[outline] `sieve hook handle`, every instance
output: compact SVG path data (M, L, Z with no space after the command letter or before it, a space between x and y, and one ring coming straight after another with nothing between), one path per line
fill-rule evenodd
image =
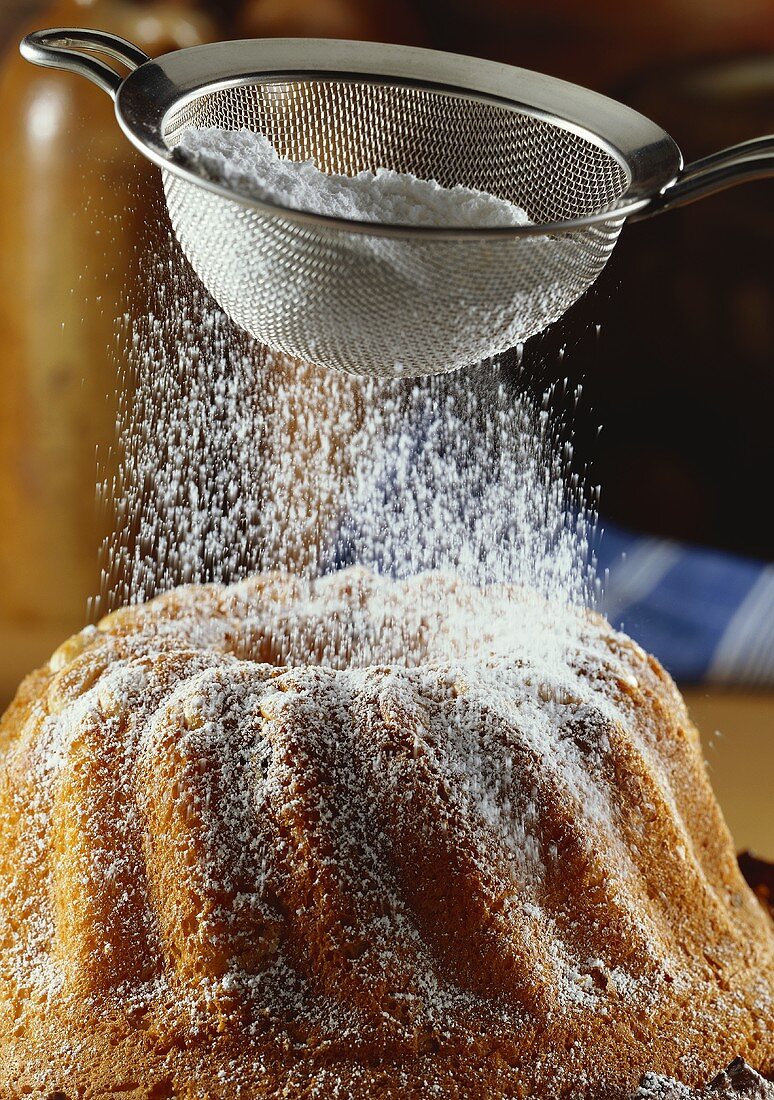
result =
M678 177L658 194L641 210L632 216L631 220L643 219L668 210L677 208L735 185L753 180L774 177L774 134L747 141L712 154L685 167Z
M125 78L108 64L91 55L97 53L114 58L132 71L150 60L149 56L130 42L118 36L105 32L77 28L40 30L27 35L20 44L20 52L25 59L39 66L53 68L76 73L86 78L97 85L115 100L118 91Z

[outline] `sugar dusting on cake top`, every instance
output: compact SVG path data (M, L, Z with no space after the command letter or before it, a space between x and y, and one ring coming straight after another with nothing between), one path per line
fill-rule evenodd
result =
M536 1096L547 1081L556 1096L596 1096L599 1089L668 1066L690 1082L734 1055L743 1035L750 1059L774 1055L760 1022L772 1018L774 938L762 910L739 876L728 835L707 782L697 738L675 688L653 660L596 616L500 585L484 591L437 572L399 584L358 569L314 581L269 574L229 586L191 586L117 613L67 644L22 695L4 723L6 794L0 804L4 836L19 835L18 861L3 872L1 920L15 925L6 980L25 991L24 1019L41 1004L54 1022L70 1013L105 1014L133 1041L132 1019L168 1037L160 1063L259 1087L281 1070L283 1087L342 1096L366 1087L375 1062L417 1096L484 1073L495 1095L529 1072ZM476 632L482 609L490 630Z

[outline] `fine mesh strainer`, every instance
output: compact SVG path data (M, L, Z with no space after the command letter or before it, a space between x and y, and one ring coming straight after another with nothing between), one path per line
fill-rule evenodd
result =
M78 72L112 95L119 124L138 149L161 168L172 226L191 264L213 297L240 326L275 350L352 373L419 375L451 371L515 346L554 322L594 281L606 264L626 218L640 218L683 204L737 182L774 174L774 136L741 144L684 168L679 148L661 128L628 107L566 82L496 63L422 49L332 40L256 40L219 43L176 51L154 60L118 36L78 28L33 33L22 42L22 54L35 64ZM267 134L280 154L297 161L314 157L323 170L348 174L385 167L451 186L462 184L516 203L534 225L483 229L387 225L330 218L248 198L195 173L175 157L174 148L182 132L191 127L246 129ZM94 53L118 60L133 71L124 79Z

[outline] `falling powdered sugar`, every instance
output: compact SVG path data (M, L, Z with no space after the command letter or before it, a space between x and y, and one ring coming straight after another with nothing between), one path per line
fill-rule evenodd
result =
M501 584L527 589L557 606L584 606L595 599L591 550L594 522L581 481L571 473L572 453L555 386L537 397L520 384L518 364L487 363L470 372L419 380L360 379L332 373L265 352L228 320L192 276L174 243L160 238L154 258L141 269L151 313L125 322L120 337L126 352L119 424L119 470L102 488L104 504L115 512L114 535L105 545L100 611L144 600L184 582L235 582L256 572L276 569L310 579L345 565L360 565L401 579L428 570L453 572L472 585ZM380 660L378 640L372 641L372 659ZM330 631L347 632L348 624L336 623Z
M261 1072L302 1088L330 1073L348 1096L353 1074L405 1071L408 1094L447 1094L453 1083L491 1079L491 1095L508 1095L529 1072L535 1096L596 1097L651 1063L651 1034L678 1009L685 1036L706 1042L707 993L717 995L715 976L695 968L673 930L690 896L701 947L715 949L718 897L701 859L708 794L698 743L675 734L688 722L674 689L638 647L580 608L558 621L531 594L510 593L509 615L522 629L502 639L489 632L463 653L455 619L443 615L426 637L420 661L402 667L320 662L315 646L333 620L361 624L389 603L400 621L410 621L427 588L437 608L464 606L496 628L505 591L469 589L456 578L432 574L399 583L344 569L312 582L265 574L236 585L181 589L144 606L124 609L64 646L41 676L46 709L34 703L16 759L30 752L35 798L15 801L16 827L37 838L68 825L68 858L51 865L27 844L11 873L8 898L24 907L8 968L54 1029L61 1006L94 1018L77 1071L103 1039L102 1011L107 993L115 1033L137 1036L138 1021L173 1038L163 1069L221 1096L210 1082L258 1088ZM724 940L751 941L738 897L725 902ZM734 969L732 991L712 1003L719 1020L732 1019L748 990ZM282 637L307 638L306 659L296 667L283 666ZM653 892L678 869L682 886L653 906ZM65 939L67 915L86 905L89 919ZM673 798L696 799L698 812L680 815ZM32 904L15 886L38 881ZM769 960L763 937L749 946ZM608 1020L623 1021L626 1044Z

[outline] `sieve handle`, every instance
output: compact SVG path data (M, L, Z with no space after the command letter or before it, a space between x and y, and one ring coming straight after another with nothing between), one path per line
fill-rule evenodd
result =
M106 32L76 28L35 31L24 38L20 45L20 52L24 58L36 65L74 72L86 78L100 87L114 99L125 78L108 64L90 55L96 53L111 57L133 70L151 60L142 50L123 38Z
M747 141L703 158L685 167L678 177L641 210L631 216L631 220L639 220L668 210L677 208L740 183L774 176L774 134Z

